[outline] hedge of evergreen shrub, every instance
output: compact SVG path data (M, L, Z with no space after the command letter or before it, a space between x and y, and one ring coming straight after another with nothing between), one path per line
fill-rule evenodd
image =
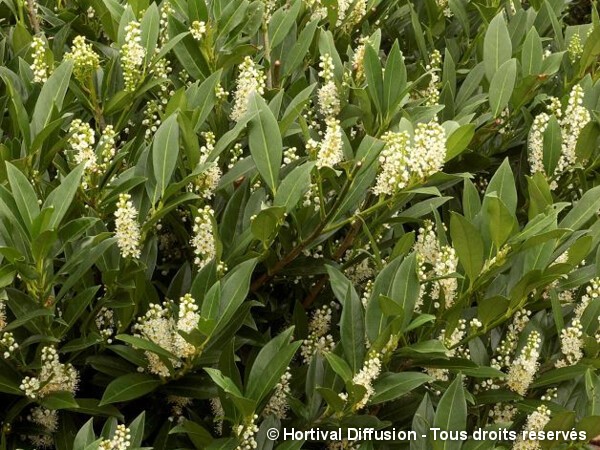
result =
M600 150L600 20L595 2L554 0L252 0L0 0L0 449L55 448L59 450L220 449L589 449L600 432ZM320 442L284 439L284 431L355 429L395 430L395 442L327 438ZM548 441L534 434L555 431ZM472 433L488 432L483 441Z

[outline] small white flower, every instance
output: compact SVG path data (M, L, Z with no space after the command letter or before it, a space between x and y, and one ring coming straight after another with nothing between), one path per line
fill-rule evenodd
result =
M21 381L20 389L24 391L27 397L34 399L43 397L51 393L59 391L65 391L75 393L79 380L78 371L70 364L64 364L60 363L57 350L51 346L47 346L42 349L41 358L42 366L38 377L31 377L27 376Z
M263 411L263 416L273 415L279 419L285 419L288 407L288 398L291 394L290 381L292 376L288 367L280 379L280 380L276 386L274 391Z
M203 21L193 21L193 22L189 30L193 38L198 41L201 41L205 35L207 31L206 23Z
M177 326L178 330L189 333L196 328L200 319L200 316L197 312L198 308L192 296L188 293L181 297L179 307Z
M68 145L74 152L74 157L73 157L75 164L84 164L84 168L87 175L95 173L99 170L96 154L94 149L95 139L94 131L88 123L86 123L79 119L74 119L70 125L69 132L70 136L68 140ZM88 187L84 184L84 188Z
M118 321L117 321L113 310L103 306L99 311L95 319L95 323L98 329L99 333L109 344L112 343L112 337L116 331L119 325Z
M465 337L467 329L465 319L460 319L457 326L448 337L447 333L445 329L441 330L439 339L447 349L446 356L451 357L461 357L466 359L470 359L470 355L469 350L461 346L455 347ZM441 368L427 368L427 373L435 379L441 381L448 381L448 370Z
M193 191L197 193L207 200L213 197L215 191L221 178L222 172L217 163L217 161L211 161L207 169L192 181L188 187L188 191ZM214 134L211 131L202 133L205 140L206 144L200 148L200 158L199 163L204 164L208 162L208 158L213 150L216 142Z
M6 325L6 306L4 300L0 299L0 330L2 330Z
M211 410L214 417L215 429L218 435L222 435L222 431L223 423L225 417L225 413L220 399L219 397L214 397L210 399Z
M419 182L442 170L446 155L446 137L442 126L434 121L426 124L422 123L418 124L413 139L406 131L398 132L388 132L381 136L386 145L382 151L379 159L381 168L373 192L379 195L391 195L415 182Z
M216 251L215 238L213 232L213 221L214 211L208 206L203 207L205 208L199 210L195 220L193 228L194 236L191 241L194 253L196 255L194 263L201 269L203 267L216 257Z
M332 351L335 344L332 336L328 334L330 329L332 316L332 308L328 305L324 305L315 311L309 325L309 335L303 342L301 349L301 355L305 363L308 364L315 353L326 353Z
M82 82L85 82L94 72L99 66L99 56L94 51L91 44L87 44L84 36L79 35L74 38L72 46L71 52L65 54L64 58L73 61L74 65L73 71L76 78Z
M340 102L338 93L337 88L335 82L332 80L327 82L318 90L318 101L320 109L321 114L326 117L334 117L338 115L340 111Z
M240 441L238 447L237 445L236 450L249 450L258 448L258 444L256 440L256 434L258 433L259 429L255 422L259 417L255 415L247 419L241 424L234 428L234 432Z
M567 49L571 62L574 63L579 59L583 52L583 46L578 32L574 33L569 41Z
M583 105L583 90L580 85L575 85L571 91L566 109L562 112L558 99L551 97L548 110L558 118L562 136L561 153L553 174L547 174L543 164L544 148L543 141L544 133L551 117L546 113L541 113L535 118L530 131L528 146L529 153L528 157L531 173L541 172L551 180L550 186L554 191L558 186L557 180L563 175L573 170L577 162L576 146L582 130L591 119L590 114Z
M16 341L12 332L4 332L0 341L0 348L4 349L3 355L5 359L10 358L19 347L19 345Z
M442 60L441 53L436 49L430 54L430 64L426 66L426 70L430 73L430 81L424 95L426 99L425 106L433 106L439 104L440 90L439 92L440 79L439 72L441 72L441 64Z
M133 205L130 194L123 193L119 195L119 200L117 204L117 209L114 214L115 218L115 234L117 238L117 244L121 252L122 257L126 258L131 257L135 259L139 259L141 254L140 245L140 228L137 221L138 211Z
M583 349L583 326L579 319L575 318L572 322L571 326L561 330L560 338L561 340L561 350L565 357L556 363L556 367L563 367L576 364L583 356L582 347Z
M343 160L342 133L339 120L332 118L326 120L327 125L324 139L318 144L317 163L317 167L333 167Z
M540 334L536 331L532 331L529 336L526 344L522 350L518 358L515 359L510 367L507 378L507 387L521 395L525 395L537 372L539 367L539 350L541 343Z
M441 246L437 235L437 231L432 221L426 220L420 229L414 247L418 264L417 271L419 278L422 282L431 277L446 277L428 283L431 287L429 294L430 298L435 302L434 307L439 307L438 301L443 293L445 307L448 308L454 303L456 291L458 287L458 283L455 277L449 277L457 270L458 262L458 258L453 247L447 245ZM425 292L426 284L421 284L421 292L419 300L417 304L417 310L421 306Z
M539 432L543 430L550 420L550 411L545 405L541 405L532 413L528 416L527 421L524 427L524 431L531 432ZM538 440L523 440L523 433L519 433L519 437L513 446L513 450L538 450L542 448Z
M180 331L190 333L197 325L200 317L197 312L198 307L189 293L180 299L178 316L174 318L173 311L174 306L172 301L167 301L162 304L151 304L149 309L144 316L139 317L133 328L135 335L150 341L171 353L179 359L169 359L174 369L181 367L183 359L189 358L196 352L196 348L181 336ZM154 353L146 350L145 354L148 361L148 368L150 372L165 378L172 375L166 364Z
M445 17L451 18L453 15L452 11L450 9L448 4L448 0L436 0L436 3L438 7L443 13Z
M107 439L102 441L99 445L98 450L126 450L130 448L131 442L131 432L129 428L122 424L118 424L116 428L115 432L112 439Z
M123 69L123 76L125 83L125 90L131 92L135 91L137 84L141 78L142 68L146 54L145 48L141 45L141 30L139 21L133 20L126 25L125 30L125 43L121 49L121 62Z
M234 95L234 105L231 112L231 120L238 121L246 112L250 95L255 92L263 96L266 83L266 77L261 69L255 63L250 56L246 56L243 62L238 68L239 74L236 83L236 91Z
M32 41L31 46L33 50L33 61L30 67L34 74L34 82L39 83L44 83L47 81L49 74L49 68L46 62L46 49L44 40L40 36L35 36Z
M354 52L352 63L352 67L356 74L356 80L361 81L364 77L364 59L366 47L366 43L368 42L368 38L362 36L359 40L359 44Z
M368 356L362 368L352 379L353 384L363 386L366 390L363 398L356 403L353 408L357 410L364 408L374 393L373 382L379 375L381 371L381 361L379 355L373 352L371 352Z

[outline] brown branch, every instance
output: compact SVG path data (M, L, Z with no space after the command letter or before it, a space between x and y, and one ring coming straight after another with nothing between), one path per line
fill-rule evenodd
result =
M35 0L27 0L27 9L29 20L34 31L36 35L40 33L40 26L39 21L37 15L37 6Z
M311 242L319 236L325 225L324 221L307 239L298 245L282 259L278 261L273 268L264 273L252 283L251 288L252 293L256 291L274 277L274 275L280 271L293 261Z
M352 229L348 233L334 254L332 259L335 261L339 260L352 245L361 227L361 222L357 220L353 224ZM323 275L319 281L315 285L307 297L303 300L302 306L306 309L313 303L326 284L329 275Z

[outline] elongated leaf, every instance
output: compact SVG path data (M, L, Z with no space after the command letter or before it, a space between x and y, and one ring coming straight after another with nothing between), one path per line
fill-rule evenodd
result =
M99 406L124 401L132 400L148 394L153 391L161 384L160 380L155 378L150 375L141 373L133 373L121 376L113 380L107 387L100 402Z
M403 260L395 275L389 296L394 301L400 306L403 311L402 322L402 328L406 327L410 322L414 312L414 308L419 296L419 282L416 270L416 253L413 252Z
M282 7L273 14L269 24L269 31L270 43L273 48L280 44L291 30L302 5L302 0L295 0L290 7Z
M502 64L492 78L489 91L489 100L493 116L498 117L501 112L506 108L512 95L515 86L517 66L515 59L510 59Z
M23 393L19 387L21 382L16 379L12 379L1 373L0 374L0 392L15 395L22 395Z
M302 62L306 56L313 39L316 30L318 26L319 20L317 19L312 21L307 25L303 29L298 37L298 39L283 62L283 72L284 76L288 75L295 69L302 64Z
M524 77L531 75L536 75L540 73L542 67L543 51L542 43L538 33L535 27L531 27L524 41L521 56L521 63L522 73Z
M285 371L295 353L301 344L300 340L291 344L290 341L293 330L293 326L271 340L261 349L252 365L248 379L246 391L246 396L258 402L265 398L269 391L273 389Z
M93 427L93 418L90 418L81 428L77 433L73 442L73 450L82 450L86 449L89 445L93 443L96 439Z
M145 59L147 63L154 55L159 35L159 23L160 15L156 3L151 3L145 13L140 24L141 32L141 40L140 44L146 49Z
M62 221L71 204L77 190L80 185L81 178L85 169L84 164L81 164L74 169L73 169L49 195L43 205L43 208L53 207L54 209L49 223L48 224L48 229L53 229L58 227Z
M353 377L353 373L352 370L345 360L335 354L330 352L326 352L324 356L336 374L340 376L345 383L351 381Z
M484 249L484 244L479 232L475 226L464 217L456 213L452 213L450 224L450 232L452 239L452 243L459 257L460 262L472 283L480 272L483 265Z
M179 126L177 120L177 115L173 114L166 119L160 126L155 135L152 150L152 159L154 174L156 185L153 201L156 202L164 193L173 174L176 164L179 152Z
M362 365L365 353L364 346L364 314L360 299L350 280L342 273L332 266L327 265L326 268L330 278L330 284L335 295L342 305L342 316L340 322L340 329L341 341L344 354L354 373L358 371Z
M475 133L475 124L465 124L456 129L448 138L446 143L447 151L445 161L448 161L462 153L467 147L473 138Z
M7 325L3 329L3 331L8 332L27 324L27 323L36 318L53 316L53 312L47 309L43 308L39 308L28 312L27 313L12 321Z
M447 431L461 431L466 430L467 408L465 394L462 382L462 375L456 376L456 378L444 393L438 405L434 421L434 426ZM440 440L434 441L434 449L442 449L444 450L460 448L461 442L448 439L444 441Z
M501 247L512 234L517 230L518 226L516 219L510 212L504 203L492 193L485 198L485 209L488 219L489 231L497 250L501 248Z
M365 50L364 63L366 79L368 84L367 88L371 98L377 110L380 114L383 113L384 98L383 87L383 78L381 64L380 60L376 52L371 45L367 43Z
M504 203L511 213L515 213L517 205L517 194L513 172L512 172L508 158L506 158L502 163L490 181L486 190L486 194L496 192L497 197Z
M31 127L32 139L47 126L52 117L52 111L55 106L60 112L69 83L74 63L70 60L66 60L56 69L44 84L38 97L33 113Z
M248 110L258 114L249 122L249 146L252 157L260 174L274 193L277 189L279 174L282 158L282 140L277 121L265 101L256 92L249 98Z
M285 207L286 212L291 212L310 187L311 177L311 172L315 164L314 162L308 162L293 169L283 180L274 198L274 206L280 206Z
M356 374L360 369L363 362L365 350L365 338L364 315L363 308L360 299L350 284L348 286L346 296L342 308L342 312L340 322L340 329L341 341L345 356L353 370Z
M30 230L31 230L34 220L40 212L36 194L28 179L21 171L11 164L7 162L7 174L16 205L23 221Z
M84 248L72 257L61 269L61 273L57 274L58 278L62 273L67 274L67 278L56 297L58 299L62 298L75 284L81 280L81 277L103 254L109 248L116 243L116 237L109 238L105 238L107 236L99 236L104 239L89 248Z
M203 368L209 375L215 384L225 391L231 398L235 405L242 414L247 416L253 412L256 406L256 402L242 395L238 387L232 379L222 374L219 370L211 368Z
M543 141L543 163L546 174L552 175L554 172L560 158L562 147L562 135L560 126L555 116L551 116L547 126L544 132Z
M46 408L55 410L64 409L78 409L78 404L74 397L73 393L69 392L59 392L61 391L51 393L40 400L41 405Z
M585 192L581 198L559 224L559 228L569 228L573 230L578 230L584 226L586 222L592 218L600 209L600 185Z
M553 369L543 374L536 379L531 386L531 388L536 388L550 385L562 382L562 381L571 380L586 372L587 368L583 365L576 365L574 366L567 366Z
M229 273L227 277L222 280L218 320L215 327L215 331L228 323L245 299L248 293L251 275L257 262L255 258L242 263L237 266Z
M158 345L152 342L137 336L132 336L125 334L118 334L115 338L121 341L131 344L134 348L138 348L147 351L152 352L168 360L172 358L176 359L176 356L164 349Z
M188 107L194 110L192 123L194 131L198 131L203 124L213 108L216 100L215 89L221 77L221 70L218 70L203 81L201 85L191 92L192 95L187 98Z
M498 72L498 69L507 61L512 57L512 45L505 18L502 12L495 16L487 28L484 40L484 46L483 57L485 68L486 78L491 81Z
M385 73L383 87L383 106L385 113L389 118L393 115L402 98L401 96L406 87L407 75L404 59L399 47L397 39L393 45L387 60L385 68Z
M304 109L317 83L314 83L301 91L290 103L284 112L283 117L279 123L279 127L282 134L283 135L302 112Z
M372 404L376 404L394 400L410 392L416 388L431 380L431 377L423 373L415 372L406 372L402 373L387 373L383 375L375 382L374 387L375 393L369 402Z

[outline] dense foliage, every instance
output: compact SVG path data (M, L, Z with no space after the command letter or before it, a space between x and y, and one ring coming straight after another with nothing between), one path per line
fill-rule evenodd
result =
M0 391L1 449L49 447L61 450L155 448L242 449L303 448L496 449L587 448L600 431L600 150L600 20L594 4L560 0L444 0L174 0L0 0ZM415 431L419 439L391 442L316 442L269 440L267 429L317 429L358 427ZM437 440L430 428L468 432L507 429L518 436ZM567 431L552 440L524 439L521 431Z

